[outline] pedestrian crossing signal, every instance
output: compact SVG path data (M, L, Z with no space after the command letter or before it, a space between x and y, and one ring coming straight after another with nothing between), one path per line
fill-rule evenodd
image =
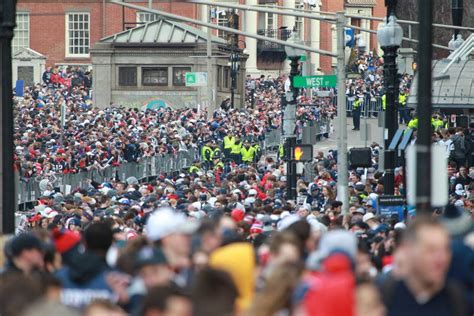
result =
M313 146L311 145L298 145L293 148L293 157L292 157L294 161L302 162L307 161L311 161L313 158Z

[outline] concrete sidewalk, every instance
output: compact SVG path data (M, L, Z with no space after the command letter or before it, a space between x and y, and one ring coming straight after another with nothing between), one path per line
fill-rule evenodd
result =
M378 118L361 118L360 131L353 131L352 118L347 118L347 141L348 149L355 147L361 147L370 146L371 142L376 142L380 144L383 142L383 129L378 126ZM321 151L325 153L332 149L337 149L338 138L340 133L338 126L338 120L336 117L332 122L334 131L327 139L323 137L322 141L315 143L314 152ZM365 137L365 129L367 125L367 137Z

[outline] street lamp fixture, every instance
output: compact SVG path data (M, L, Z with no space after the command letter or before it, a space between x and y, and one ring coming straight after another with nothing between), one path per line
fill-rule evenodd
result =
M299 59L305 52L304 50L288 46L285 46L285 50L286 54L290 60L290 74L289 78L290 82L290 86L289 91L286 91L287 95L287 104L284 111L283 126L283 135L286 139L286 146L285 150L287 159L287 199L292 200L296 199L297 192L296 191L296 162L292 156L293 149L296 144L296 137L295 133L296 125L296 113L298 89L294 87L294 80L295 76L299 75ZM287 41L292 44L301 44L295 32L293 32L290 36Z
M231 73L231 108L234 108L235 91L237 86L237 78L240 67L240 57L239 53L235 50L232 50L232 51L229 57L230 63L229 61Z
M384 22L380 24L377 33L377 37L384 54L384 80L386 99L385 122L385 156L384 193L390 195L394 195L394 173L396 156L394 150L390 150L388 147L398 128L397 111L397 106L399 91L399 81L396 61L398 48L400 47L403 35L403 31L401 27L397 22L395 14L395 1L387 1L388 5L387 14L388 17L384 19Z
M237 87L237 81L238 75L240 68L241 57L239 43L243 43L244 47L242 53L246 56L246 46L245 41L240 40L236 40L231 47L231 52L229 56L229 60L228 65L231 71L231 108L234 108L235 91Z

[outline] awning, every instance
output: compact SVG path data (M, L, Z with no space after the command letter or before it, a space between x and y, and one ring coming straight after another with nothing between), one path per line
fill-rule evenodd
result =
M376 4L376 0L346 0L346 5L348 6L352 6L369 7L374 7Z

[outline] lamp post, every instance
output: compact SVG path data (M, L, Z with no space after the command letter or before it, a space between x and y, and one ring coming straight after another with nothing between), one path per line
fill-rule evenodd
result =
M2 150L0 161L0 179L0 195L0 234L10 234L14 233L15 219L14 213L16 209L15 177L14 168L13 124L12 85L12 65L11 46L15 24L16 0L2 0L0 3L0 75L2 82L0 89L0 110L1 116L0 121L2 133L0 143Z
M454 26L460 26L462 25L463 15L463 0L453 0L451 1L452 5L451 9L452 13L452 21ZM454 39L456 39L460 31L459 29L455 29L454 32Z
M240 66L240 57L239 53L235 50L233 49L231 53L229 59L230 57L231 78L231 108L234 108L234 104L235 92L237 85L237 79L238 73Z
M385 168L384 181L384 194L393 195L394 189L395 151L388 148L391 141L395 134L398 127L397 116L397 103L399 91L399 81L396 61L397 51L401 44L403 35L403 31L401 27L397 22L395 14L396 0L387 0L387 16L382 24L380 24L377 33L377 37L384 54L384 80L386 95L385 130L385 137L384 164Z
M295 132L296 126L296 113L298 89L294 87L294 77L299 75L299 60L304 51L300 49L296 49L285 45L285 50L286 54L290 60L290 77L289 75L290 85L289 89L286 93L287 104L284 111L283 126L283 135L286 140L286 146L285 150L287 159L287 199L292 200L296 199L296 179L297 181L296 172L296 163L293 158L292 150L296 144L296 136ZM287 41L295 44L299 42L296 34L293 32Z
M227 34L228 38L227 42L231 48L231 53L229 57L229 61L231 69L231 108L234 108L235 104L234 99L235 101L235 91L237 82L237 78L239 69L240 56L238 52L238 34ZM233 9L227 12L229 17L227 23L228 21L228 27L236 29L239 29L239 17L235 10Z

